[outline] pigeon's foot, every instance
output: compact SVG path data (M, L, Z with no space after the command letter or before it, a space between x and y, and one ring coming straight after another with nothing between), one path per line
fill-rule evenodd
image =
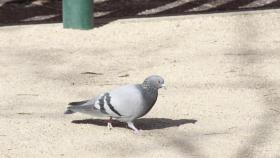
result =
M113 127L112 124L112 118L111 116L107 123L107 127L110 131Z
M107 124L107 128L110 130L114 127L112 125L109 121Z
M139 131L134 125L132 122L127 122L129 128L133 129L135 133L139 133Z

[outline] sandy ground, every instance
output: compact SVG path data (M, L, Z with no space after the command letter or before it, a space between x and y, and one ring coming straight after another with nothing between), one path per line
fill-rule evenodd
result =
M151 18L117 20L98 28L89 31L69 30L64 30L60 24L33 25L4 27L0 28L0 141L0 157L8 158L23 157L81 157L85 158L100 157L159 157L163 158L178 157L223 158L229 157L236 158L252 157L267 158L280 158L280 109L279 105L280 99L280 44L280 10L263 11ZM69 115L62 115L68 102L90 98L100 93L121 85L129 83L141 83L143 79L152 74L160 74L165 78L168 90L161 90L157 103L150 113L136 122L136 126L144 130L139 134L135 134L123 124L115 122L113 131L108 130L104 120L81 114ZM102 74L80 74L84 72L93 72Z

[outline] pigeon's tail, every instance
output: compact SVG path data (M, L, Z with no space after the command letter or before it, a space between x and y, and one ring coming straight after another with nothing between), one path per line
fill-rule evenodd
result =
M67 105L74 106L78 106L83 104L89 101L87 100L83 100L85 101L72 102L71 102Z
M76 113L70 109L68 109L63 113L66 114L71 114Z
M66 114L72 114L76 112L76 110L74 109L76 109L81 105L82 105L88 101L89 100L84 100L86 101L73 102L69 102L71 103L67 104L71 106L67 107L67 110L63 113Z

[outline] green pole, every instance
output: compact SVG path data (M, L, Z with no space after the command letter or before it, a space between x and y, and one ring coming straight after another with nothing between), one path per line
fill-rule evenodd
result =
M94 28L93 27L93 0L63 0L63 27L66 28L80 29L85 30Z

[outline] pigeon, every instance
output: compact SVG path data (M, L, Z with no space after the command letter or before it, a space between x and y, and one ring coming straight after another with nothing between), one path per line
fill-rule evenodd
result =
M109 117L107 125L108 129L112 129L112 125L111 123L112 119L127 123L128 127L136 132L140 131L135 127L134 122L136 119L141 117L147 114L153 107L157 100L158 94L158 90L161 88L165 88L164 80L161 76L153 75L146 78L142 84L126 85L117 88L99 95L93 99L76 102L70 102L64 114L72 114L76 112L87 114L98 117Z

